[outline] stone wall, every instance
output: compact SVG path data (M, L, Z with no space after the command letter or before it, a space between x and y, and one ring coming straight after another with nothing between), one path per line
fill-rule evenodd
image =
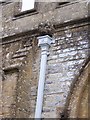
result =
M32 99L31 94L33 94L32 92L32 88L33 90L35 84L37 84L37 80L36 82L38 72L37 69L39 65L38 65L36 61L37 59L38 52L36 53L37 48L36 46L37 42L34 43L34 38L32 43L31 41L33 40L29 37L31 36L21 36L23 37L17 37L19 38L15 39L16 38L7 40L7 43L4 43L3 46L3 66L4 76L2 84L4 88L2 88L2 92L4 99L3 101L2 99L3 107L3 117L16 117L21 118L19 117L25 118L23 117L27 118L29 117L32 111ZM4 109L7 110L7 113L5 113ZM10 44L10 42L12 39L12 42ZM35 65L33 64L37 65L38 66L33 66ZM13 111L13 113L9 112L12 111ZM28 38L28 42L27 40ZM13 75L12 73L13 71ZM14 43L13 41L14 40Z
M76 78L80 76L80 72L85 64L85 63L89 56L89 47L88 24L88 2L85 0L81 1L77 0L77 2L70 3L64 6L58 6L58 3L49 3L47 6L47 3L37 3L37 9L33 14L32 12L20 15L20 9L21 3L14 3L6 4L2 5L2 24L0 30L2 32L2 36L0 49L0 55L2 56L0 62L0 76L1 81L0 86L1 86L0 91L2 99L0 99L0 117L19 118L33 118L35 113L36 98L37 94L38 79L39 75L40 57L40 50L37 44L38 43L37 38L39 35L38 31L38 27L39 23L49 21L54 25L55 29L53 36L56 42L52 44L50 48L49 53L47 65L47 69L45 85L44 98L42 117L47 118L52 118L61 117L64 108L72 85Z
M77 28L73 28L73 25L72 28L66 27L64 31L59 31L57 32L57 36L55 44L54 43L50 49L50 54L48 58L47 76L46 80L45 89L45 98L44 102L43 113L44 117L52 117L53 114L53 117L58 117L57 112L58 109L60 109L59 112L62 112L62 110L65 104L67 96L69 92L71 84L72 84L75 79L76 76L79 76L80 71L85 63L85 62L88 57L88 36L88 32L87 34L88 27L86 26L81 26Z

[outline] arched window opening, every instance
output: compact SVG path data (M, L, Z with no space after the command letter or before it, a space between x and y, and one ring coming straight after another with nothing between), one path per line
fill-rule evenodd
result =
M35 0L22 0L22 7L21 12L29 10L34 9Z

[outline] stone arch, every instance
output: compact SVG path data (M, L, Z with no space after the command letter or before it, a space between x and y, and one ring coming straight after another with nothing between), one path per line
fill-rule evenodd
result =
M90 72L90 60L85 66L83 70L78 78L75 82L70 92L69 96L67 100L68 102L66 104L64 111L64 117L71 118L86 118L90 117L88 115L89 112L87 111L89 110L88 108L89 102L88 104L89 100L89 96L88 92L90 84L89 80Z

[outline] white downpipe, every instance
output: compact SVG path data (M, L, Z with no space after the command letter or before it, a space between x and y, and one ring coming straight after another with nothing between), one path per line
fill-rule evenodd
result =
M39 81L38 85L37 100L35 114L35 119L36 119L40 120L41 118L42 111L43 101L44 88L45 78L46 70L47 60L48 50L51 43L52 38L47 35L46 36L42 36L37 39L39 39L39 43L38 44L41 48L41 57L40 72Z

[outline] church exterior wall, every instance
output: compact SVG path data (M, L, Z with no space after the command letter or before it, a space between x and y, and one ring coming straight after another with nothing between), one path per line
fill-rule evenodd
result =
M9 118L33 118L35 113L36 100L38 83L39 74L40 56L40 49L38 46L38 42L37 38L39 35L38 29L38 25L42 22L51 22L54 26L55 30L53 34L53 38L55 39L55 43L52 44L49 50L47 65L46 79L45 83L44 98L42 117L47 118L60 118L62 114L72 85L77 77L79 77L80 73L84 66L89 56L89 42L88 25L89 25L88 21L89 17L88 10L88 4L86 0L81 1L81 2L77 0L77 2L61 7L56 3L51 3L47 4L47 3L37 4L37 11L22 15L17 15L20 11L20 3L14 3L6 4L2 5L2 26L1 46L0 46L2 57L0 69L2 66L1 75L2 82L0 82L0 86L2 86L1 91L2 95L0 101L1 104L0 109L0 117ZM42 6L39 9L38 6Z

